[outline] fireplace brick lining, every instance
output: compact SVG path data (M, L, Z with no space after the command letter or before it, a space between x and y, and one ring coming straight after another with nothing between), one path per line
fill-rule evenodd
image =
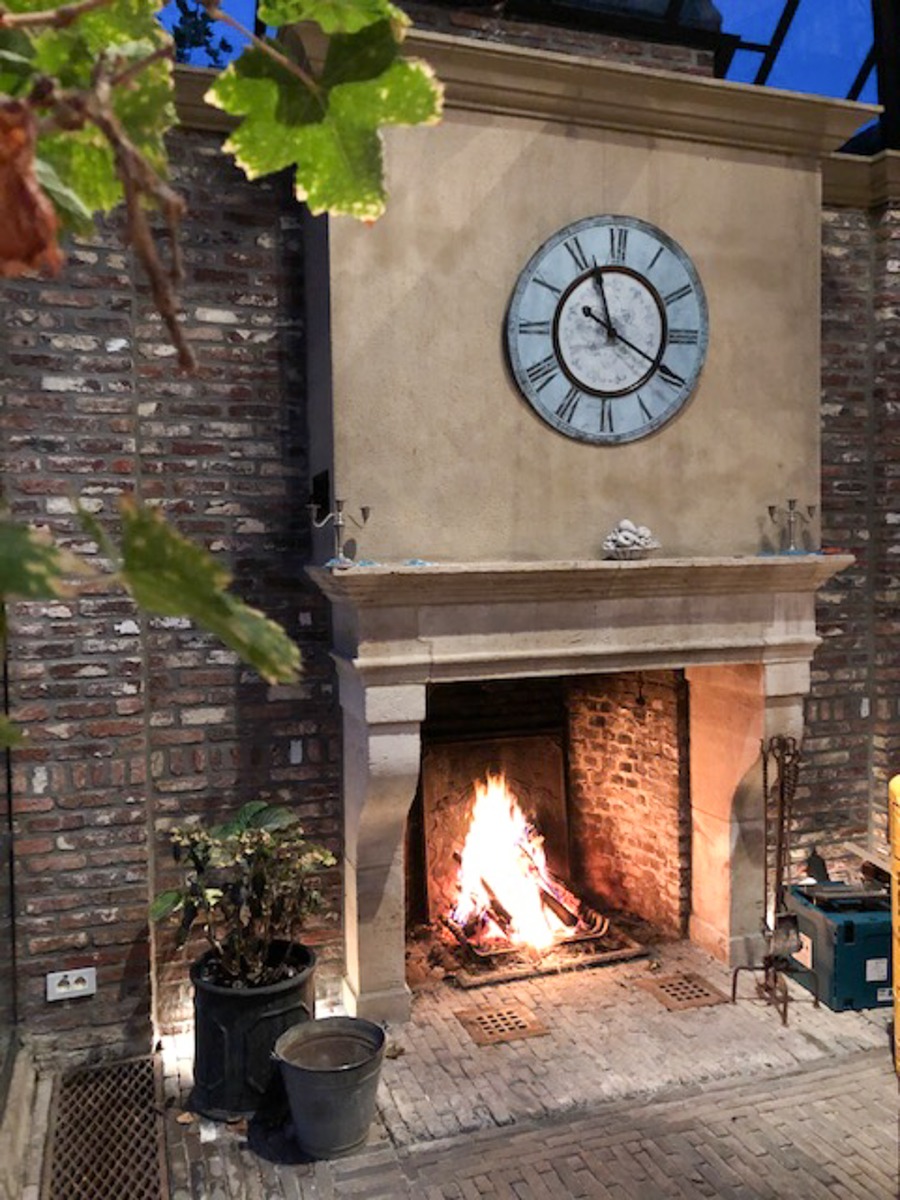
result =
M575 683L570 691L569 775L571 798L573 873L585 884L588 900L605 909L624 910L644 918L663 933L676 936L685 934L690 907L689 820L681 795L685 777L681 769L680 702L683 692L675 672L598 675Z

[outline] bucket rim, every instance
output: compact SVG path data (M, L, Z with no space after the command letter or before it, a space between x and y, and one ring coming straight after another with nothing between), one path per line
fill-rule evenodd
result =
M384 1051L386 1036L383 1026L364 1018L339 1015L312 1019L293 1026L283 1032L276 1041L271 1055L272 1059L289 1067L313 1073L331 1073L354 1070L379 1057ZM305 1043L315 1041L318 1034L324 1037L340 1032L340 1026L344 1027L348 1036L352 1037L354 1032L364 1036L355 1038L357 1042L366 1042L370 1053L365 1059L335 1066L297 1065L279 1053L279 1046L293 1038Z

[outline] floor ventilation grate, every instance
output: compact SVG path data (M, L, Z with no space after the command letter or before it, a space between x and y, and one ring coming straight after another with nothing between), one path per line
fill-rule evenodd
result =
M489 1045L523 1038L546 1035L549 1031L529 1009L519 1004L509 1004L502 1007L490 1009L475 1009L458 1012L455 1015L478 1045Z
M639 986L649 991L670 1010L676 1011L725 1003L728 997L695 973L680 973L671 976L646 978L639 981Z
M63 1075L57 1082L52 1107L42 1200L111 1200L112 1196L130 1200L168 1200L169 1195L163 1133L161 1071L156 1059L141 1058L101 1067L80 1069Z

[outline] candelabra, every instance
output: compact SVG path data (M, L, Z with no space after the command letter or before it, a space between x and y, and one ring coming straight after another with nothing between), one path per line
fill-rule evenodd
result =
M796 499L787 499L785 509L775 505L768 505L768 512L773 524L784 521L787 545L781 552L788 553L801 553L805 552L802 548L798 548L796 542L798 527L810 523L816 511L816 505L807 505L801 510Z
M332 522L334 542L334 555L325 565L334 568L346 568L354 566L354 560L345 553L346 542L344 533L348 520L359 529L367 523L371 511L369 506L360 506L360 520L345 513L345 500L335 499L334 508L322 517L318 517L319 506L314 502L307 503L307 507L313 527L320 530Z

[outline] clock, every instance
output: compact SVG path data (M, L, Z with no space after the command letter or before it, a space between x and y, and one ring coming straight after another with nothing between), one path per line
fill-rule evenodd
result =
M519 276L507 310L505 334L509 366L519 391L543 420L568 437L601 445L626 443L648 435L672 420L693 394L704 362L708 340L708 308L698 273L685 251L662 231L641 219L605 215L582 219L557 231L535 252Z

